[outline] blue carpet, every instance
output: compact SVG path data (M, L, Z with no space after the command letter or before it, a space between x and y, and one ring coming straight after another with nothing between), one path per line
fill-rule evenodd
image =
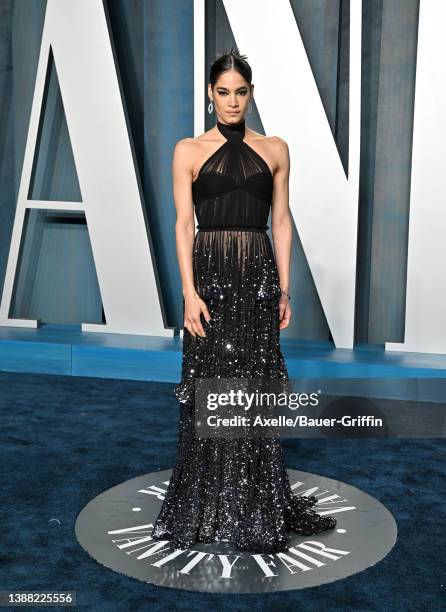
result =
M156 610L261 610L290 609L311 610L376 610L383 611L444 609L445 577L444 570L445 494L444 467L445 441L441 439L287 439L283 441L287 467L318 473L344 481L365 491L385 504L397 520L399 539L388 556L376 565L354 576L316 588L261 595L231 595L205 594L158 587L116 573L95 562L76 542L74 527L77 514L96 495L121 482L152 471L171 468L175 459L178 419L178 404L173 394L173 384L167 383L0 372L2 541L0 554L1 590L77 590L78 607L83 610L125 611Z

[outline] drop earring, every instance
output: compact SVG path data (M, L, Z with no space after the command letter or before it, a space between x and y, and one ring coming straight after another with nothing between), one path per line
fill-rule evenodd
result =
M213 110L213 101L211 100L208 106L208 113L211 114L212 114Z
M251 114L252 112L252 106L251 101L248 106L248 113Z

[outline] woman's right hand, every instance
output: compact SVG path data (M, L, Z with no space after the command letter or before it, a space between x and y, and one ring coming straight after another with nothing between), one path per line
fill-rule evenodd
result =
M184 296L185 305L184 312L184 327L189 331L191 335L195 337L197 334L202 337L206 337L201 321L201 314L202 312L207 323L211 320L206 304L202 298L195 292Z

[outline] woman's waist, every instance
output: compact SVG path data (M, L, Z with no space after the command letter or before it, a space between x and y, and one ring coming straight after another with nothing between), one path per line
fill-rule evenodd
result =
M246 196L246 194L240 194L236 195L232 191L232 197L228 198L220 198L215 201L208 201L196 207L197 230L210 231L208 230L222 231L226 230L245 231L267 231L270 209L268 204L261 202L255 198Z
M244 231L265 232L270 227L266 224L262 225L213 225L200 224L196 227L198 232L205 231Z
M206 257L214 258L228 265L232 261L239 258L242 255L249 259L257 257L260 263L264 257L271 258L272 250L272 244L267 230L269 226L236 226L202 227L200 225L194 239L194 253L201 253L206 255Z

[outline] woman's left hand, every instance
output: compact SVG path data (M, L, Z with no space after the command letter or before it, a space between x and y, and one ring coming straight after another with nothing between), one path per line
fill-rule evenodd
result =
M292 313L289 299L286 295L282 295L279 300L279 317L280 321L279 328L280 330L284 329L288 326L291 319Z

